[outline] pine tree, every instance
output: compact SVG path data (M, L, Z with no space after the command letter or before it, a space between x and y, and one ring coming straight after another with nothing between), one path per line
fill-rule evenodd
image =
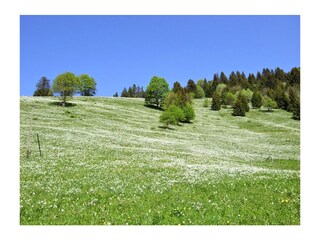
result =
M221 108L221 104L220 95L215 91L212 96L212 102L211 109L215 111L219 111Z
M121 97L128 97L128 92L126 88L124 88L121 94Z
M249 107L248 108L248 104L246 98L242 95L240 94L238 97L238 98L233 106L233 115L236 116L245 116L246 113Z
M282 109L287 110L289 109L289 98L286 93L284 89L280 87L279 87L275 90L274 99L276 102L278 107Z
M296 104L293 110L293 119L300 120L300 99Z
M177 93L180 92L184 91L183 90L183 87L181 85L177 80L175 83L174 81L173 90L172 88L173 92Z
M292 111L294 120L295 119L300 120L300 95L299 90L293 87L290 87L289 90L289 111Z
M194 81L191 79L189 79L187 84L186 89L188 93L195 93L197 89L196 90L196 85Z
M34 93L33 96L52 96L53 94L53 93L50 86L50 80L45 77L42 77L38 82L36 85L36 89L37 88Z
M234 87L234 86L238 85L237 77L235 73L233 72L231 72L229 79L229 85L230 87Z
M224 73L225 72L221 72L220 75L220 83L228 84L228 79Z
M251 101L252 107L255 108L260 108L262 105L262 95L259 91L255 91L253 94Z

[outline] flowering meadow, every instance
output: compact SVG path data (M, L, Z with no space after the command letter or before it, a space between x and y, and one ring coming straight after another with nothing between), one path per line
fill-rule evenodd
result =
M216 112L202 106L204 100L194 100L195 116L193 123L187 123L167 129L158 121L161 111L144 106L144 99L132 98L76 97L65 107L58 106L56 97L20 97L20 225L300 225L300 122L292 119L292 114L279 109L269 112L252 109L243 117L232 116L232 109L226 108Z

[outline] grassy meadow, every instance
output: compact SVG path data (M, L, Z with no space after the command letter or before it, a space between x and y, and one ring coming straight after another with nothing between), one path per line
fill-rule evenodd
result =
M89 97L75 97L67 107L60 107L56 103L59 99L52 97L20 97L20 225L27 225L202 225L300 225L300 122L290 118L292 114L282 110L268 112L251 109L244 118L231 116L232 109L222 109L219 113L203 107L203 100L194 100L196 117L193 123L166 129L160 127L159 118L161 111L144 106L144 99ZM40 157L37 140L37 133L40 139L42 156ZM31 150L30 159L26 158L29 142Z

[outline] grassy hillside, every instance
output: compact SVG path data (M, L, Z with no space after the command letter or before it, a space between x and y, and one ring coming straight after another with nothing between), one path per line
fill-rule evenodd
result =
M230 109L223 109L218 112L202 107L203 100L194 100L196 118L193 124L185 124L176 127L172 130L160 128L159 117L161 111L145 107L142 99L107 98L97 97L75 97L69 107L58 107L54 98L21 97L20 158L20 224L145 224L300 224L300 131L299 122L291 119L291 114L281 110L276 110L272 113L250 110L246 117L233 117ZM31 124L32 128L31 158L27 159L28 138ZM39 157L36 133L38 132L43 156Z

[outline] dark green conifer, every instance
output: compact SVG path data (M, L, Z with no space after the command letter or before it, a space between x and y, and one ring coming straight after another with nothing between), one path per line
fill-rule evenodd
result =
M215 91L212 96L212 102L211 109L215 111L219 111L221 108L221 102L220 95Z

